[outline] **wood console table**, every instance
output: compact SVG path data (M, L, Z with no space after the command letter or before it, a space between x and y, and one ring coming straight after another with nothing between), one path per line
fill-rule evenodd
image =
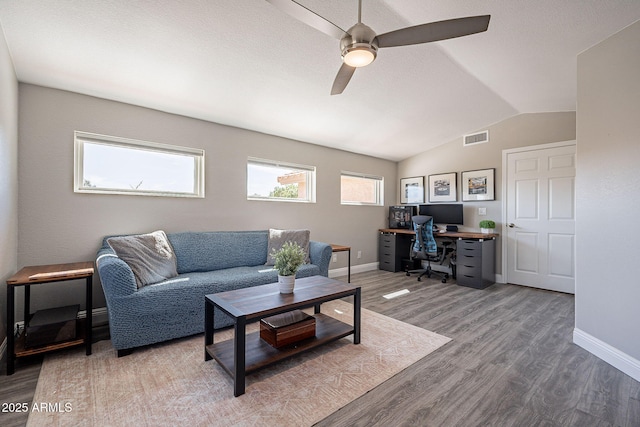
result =
M91 354L92 336L92 279L94 272L94 262L79 262L75 263L34 266L28 266L23 268L7 280L7 375L12 375L14 371L14 365L15 359L78 345L85 344L87 356ZM79 335L77 339L35 348L26 348L24 331L16 339L14 334L15 314L15 287L24 286L24 316L25 330L29 323L30 317L30 286L33 285L73 280L86 279L86 319L79 323L84 323L84 329L78 327Z
M361 337L360 327L361 317L361 289L321 275L297 279L294 292L290 294L280 294L277 283L239 289L205 296L205 362L214 358L234 380L234 396L239 396L245 393L245 376L250 373L303 352L353 334L353 344L359 344ZM316 320L316 336L285 347L276 349L260 338L259 332L246 334L247 323L277 314L313 306ZM353 324L349 325L333 317L321 313L321 304L330 301L349 296L353 296ZM229 316L234 320L234 339L214 343L214 306Z
M339 252L348 252L348 281L346 282L350 283L351 271L351 247L342 245L334 244L330 244L330 245L332 249L332 253Z

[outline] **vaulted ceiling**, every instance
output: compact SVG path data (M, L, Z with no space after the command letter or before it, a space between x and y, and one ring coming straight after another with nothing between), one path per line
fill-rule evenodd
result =
M159 0L153 1L101 0L30 1L0 0L0 18L19 81L81 93L322 145L398 161L520 113L576 110L576 55L639 19L639 0L363 0L362 21L379 34L408 26L460 17L491 14L488 31L465 37L420 45L381 49L372 65L357 70L343 94L330 96L331 85L341 64L339 41L286 15L265 0ZM296 0L301 4L345 30L357 22L357 0Z

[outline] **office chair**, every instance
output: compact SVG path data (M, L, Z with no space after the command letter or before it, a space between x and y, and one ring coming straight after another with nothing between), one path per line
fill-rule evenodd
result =
M412 217L413 224L413 228L415 232L415 237L412 242L411 251L410 256L411 260L418 259L427 261L427 265L426 269L412 270L407 270L405 275L409 276L413 273L421 273L418 277L419 282L425 274L429 279L432 274L442 277L442 283L446 283L449 277L449 273L442 273L431 269L431 261L442 263L448 250L439 250L432 232L433 224L433 220L432 216L418 215Z

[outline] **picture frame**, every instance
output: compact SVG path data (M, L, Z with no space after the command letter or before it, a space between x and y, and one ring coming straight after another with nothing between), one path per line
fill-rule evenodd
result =
M418 177L400 178L400 184L401 204L415 204L424 203L424 176Z
M453 202L457 201L457 173L455 172L448 173L429 175L428 179L429 185L429 203L438 202Z
M463 201L490 201L495 200L495 168L467 171L462 172L461 176L462 198Z

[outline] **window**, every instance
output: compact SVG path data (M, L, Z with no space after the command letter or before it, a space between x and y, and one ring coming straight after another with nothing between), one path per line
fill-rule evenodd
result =
M315 167L254 158L249 158L247 164L247 200L269 200L306 202L315 203Z
M383 178L375 176L343 171L341 174L341 204L346 205L366 205L383 206L384 203L383 198Z
M100 193L204 198L204 150L182 147L76 131L74 135L75 139L75 150L74 191L82 193Z

